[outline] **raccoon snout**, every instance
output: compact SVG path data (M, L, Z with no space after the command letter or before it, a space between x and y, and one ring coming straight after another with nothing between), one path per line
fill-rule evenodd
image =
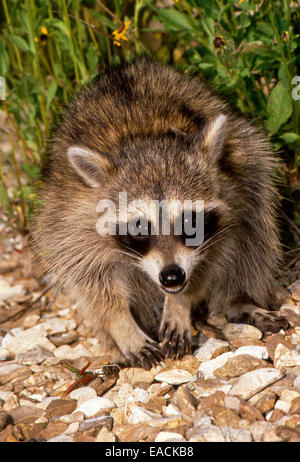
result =
M186 280L186 274L184 270L179 265L173 264L162 269L159 275L159 279L164 289L168 292L172 293L179 292L183 287Z

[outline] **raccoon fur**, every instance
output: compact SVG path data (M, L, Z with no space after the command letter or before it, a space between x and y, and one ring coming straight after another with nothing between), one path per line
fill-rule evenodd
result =
M205 303L211 318L226 316L229 321L247 320L263 329L280 330L280 319L276 313L266 311L272 302L272 292L281 257L276 214L278 199L272 177L276 165L269 142L254 125L235 112L198 77L184 75L170 67L144 60L110 69L100 75L75 97L50 143L44 173L44 186L41 194L42 202L32 226L32 246L38 262L46 262L47 270L58 286L72 293L85 319L89 320L111 360L149 368L167 356L179 357L191 351L191 316ZM141 199L148 204L152 200L204 200L204 242L197 246L187 246L183 235L148 234L100 235L95 228L98 218L97 205L102 199L118 204L118 194L126 191L128 202ZM183 219L179 212L170 209L170 223ZM148 208L144 214L149 223L154 220ZM117 214L115 226L121 226Z

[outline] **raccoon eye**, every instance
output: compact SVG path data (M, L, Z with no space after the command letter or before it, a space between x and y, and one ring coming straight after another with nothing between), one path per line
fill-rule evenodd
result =
M133 239L147 239L148 237L150 227L150 223L147 221L140 219L137 220L135 219L128 223L128 231L130 235Z
M186 216L187 215L183 215L182 217L183 223L183 230L185 226L192 227L192 228L196 228L196 212L194 211L192 211L192 213Z
M218 230L219 226L219 222L218 213L214 210L204 211L204 238L203 242L204 242L211 238ZM196 232L192 234L188 234L184 231L187 229L192 229L190 228L196 229L197 221L197 215L194 211L186 216L182 215L182 239L185 243L186 239L196 239Z
M210 210L204 212L204 242L211 238L218 231L219 227L219 219L218 214L216 210Z
M137 253L141 255L145 255L148 251L150 247L150 237L149 235L150 223L146 221L142 220L133 220L128 223L128 230L127 234L123 235L117 233L116 238L120 246L124 248L128 251L132 251L133 253Z
M182 240L185 242L186 239L194 239L196 236L196 232L192 234L187 234L185 230L192 229L190 228L195 229L196 227L196 212L192 211L193 212L185 215L183 214L181 218L182 226Z

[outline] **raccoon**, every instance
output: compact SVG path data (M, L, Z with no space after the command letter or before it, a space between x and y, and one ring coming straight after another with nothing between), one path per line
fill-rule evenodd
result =
M275 312L266 311L271 304L274 282L281 260L277 213L278 196L273 183L273 174L276 163L269 142L255 126L233 110L198 77L183 74L170 67L146 60L143 60L104 71L74 98L52 140L44 169L44 186L41 194L42 202L32 226L32 246L38 262L46 262L47 270L59 287L71 292L84 318L89 320L100 340L104 352L110 355L112 361L149 368L167 356L180 357L191 352L191 316L206 303L210 317L226 316L230 322L246 320L263 329L280 330L282 320ZM185 201L190 204L189 219L194 225L198 213L193 207L196 200L203 202L204 230L200 245L186 245L188 234L174 234L175 223L185 223L185 215L180 207L166 207L172 232L163 234L160 224L153 234L148 230L158 218L152 207L153 201L171 204ZM101 233L97 228L99 217L99 200L115 204L116 212L108 221L114 225L115 233ZM128 203L142 200L142 208L126 214L118 213L120 192L126 192Z

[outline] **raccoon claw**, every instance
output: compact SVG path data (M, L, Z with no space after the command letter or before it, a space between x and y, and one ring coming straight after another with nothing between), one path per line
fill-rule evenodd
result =
M268 311L253 305L246 305L244 306L234 306L227 312L226 317L229 322L244 322L253 325L265 333L277 333L282 329L286 329L289 325L287 320L284 316L280 315L276 312L272 311Z
M251 323L261 330L262 332L267 333L276 333L283 329L287 329L289 325L287 319L283 316L279 315L275 312L260 312L260 310L253 313L251 317Z
M162 326L162 327L159 333L159 337L162 343L162 350L165 356L166 357L170 357L176 359L178 359L187 354L191 352L191 344L192 346L191 337L191 333L189 329L186 329L182 332L179 331L177 326L173 328L167 323Z
M146 338L145 344L138 353L133 353L131 352L126 355L130 363L134 367L141 367L149 370L152 366L157 364L165 358L159 348L158 344L147 339Z

